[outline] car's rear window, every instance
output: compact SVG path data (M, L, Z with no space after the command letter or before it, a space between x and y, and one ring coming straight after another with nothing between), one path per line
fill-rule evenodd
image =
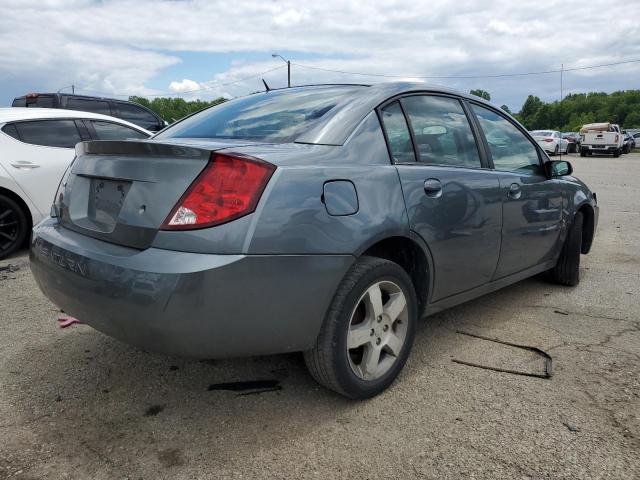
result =
M351 86L337 86L333 87L285 89L256 94L230 101L200 112L169 127L154 138L158 139L181 138L242 139L281 143L290 142L294 140L341 101L361 87Z

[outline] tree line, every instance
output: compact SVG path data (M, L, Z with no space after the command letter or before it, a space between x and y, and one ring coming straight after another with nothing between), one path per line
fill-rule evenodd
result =
M610 94L600 92L569 94L562 101L544 102L538 96L529 95L521 108L520 112L513 114L528 130L545 129L550 129L562 131L578 131L584 124L598 122L609 122L618 124L625 128L640 128L640 90L615 91ZM143 97L134 96L128 99L149 108L171 123L183 117L208 107L228 101L223 96L210 101L197 100L189 101L179 98L156 97L151 101ZM476 89L469 93L488 100L492 99L490 93L484 90ZM503 110L512 113L506 105L501 105Z
M578 131L585 124L599 122L608 122L618 124L624 129L640 128L640 90L627 90L610 93L598 92L570 94L564 97L562 101L544 102L537 96L529 95L521 108L520 112L513 114L528 130L547 129L563 131ZM488 100L492 99L489 93L483 90L470 90L471 94ZM508 107L504 105L501 108L510 113Z
M227 101L223 96L210 101L197 100L189 101L182 98L157 97L150 101L146 98L137 96L131 96L128 100L144 106L150 109L159 115L168 122L172 123L186 116L201 110Z

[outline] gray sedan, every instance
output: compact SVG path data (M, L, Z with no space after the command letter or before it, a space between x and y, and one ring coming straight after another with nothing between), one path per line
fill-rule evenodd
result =
M323 85L272 90L229 101L186 118L148 140L83 142L76 147L76 159L60 184L50 216L33 229L31 267L41 290L67 313L113 337L147 349L192 357L209 358L302 351L311 374L323 385L351 398L365 398L378 394L393 382L408 358L419 319L542 272L556 284L578 285L580 256L590 250L598 218L597 196L573 176L569 162L551 161L522 126L504 112L479 98L421 84L392 83L375 85Z

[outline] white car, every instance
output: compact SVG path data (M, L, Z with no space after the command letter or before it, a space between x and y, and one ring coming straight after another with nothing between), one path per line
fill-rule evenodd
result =
M87 140L116 140L148 138L152 133L129 122L109 116L85 112L57 109L31 108L14 108L0 108L0 259L4 258L24 244L32 226L48 215L59 183L65 171L74 158L76 143Z
M559 131L547 130L537 130L529 132L539 145L541 147L547 152L556 155L559 153L568 153L569 143L566 139L563 139L561 134Z

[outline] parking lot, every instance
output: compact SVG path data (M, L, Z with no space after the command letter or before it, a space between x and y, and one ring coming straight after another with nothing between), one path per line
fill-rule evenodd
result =
M640 200L640 153L617 158L569 156L575 171L599 196L600 223L591 255L582 257L582 282L577 288L559 287L534 278L426 319L419 331L409 363L392 388L370 401L352 402L317 386L307 373L300 354L215 361L193 361L148 353L113 340L82 324L61 330L55 321L58 311L40 292L30 274L26 251L1 263L0 284L0 478L180 479L185 478L484 478L638 478L640 474ZM528 373L544 372L540 358L531 352L459 333L460 331L542 349L552 356L554 375L549 379L493 371L451 361L456 360Z

